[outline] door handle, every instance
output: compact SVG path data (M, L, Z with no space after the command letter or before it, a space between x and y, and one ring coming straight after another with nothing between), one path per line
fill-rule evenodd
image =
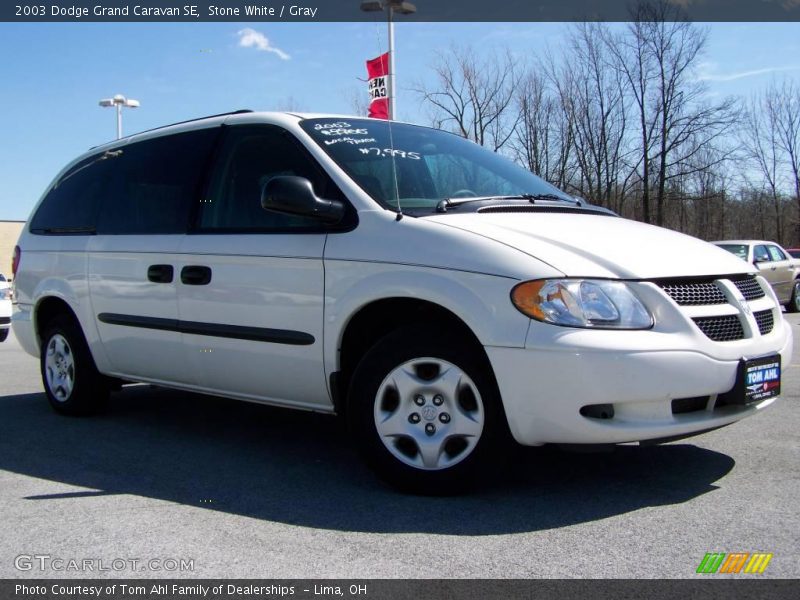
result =
M206 266L184 266L181 271L181 282L186 285L206 285L210 283L212 276L212 272L210 268Z
M147 277L150 282L157 283L172 283L174 276L174 270L172 265L152 265L148 267Z

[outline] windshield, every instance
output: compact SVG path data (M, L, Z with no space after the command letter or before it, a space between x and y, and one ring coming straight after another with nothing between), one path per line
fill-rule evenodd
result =
M748 256L748 249L747 245L741 244L718 244L718 246L746 261Z
M568 201L570 197L542 179L495 153L456 135L425 127L371 120L323 118L303 120L300 125L350 177L375 200L390 209L415 210L432 211L441 200L458 198L554 194Z

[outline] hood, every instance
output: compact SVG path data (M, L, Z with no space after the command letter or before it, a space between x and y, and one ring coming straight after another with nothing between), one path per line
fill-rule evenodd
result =
M471 232L507 245L546 263L570 277L590 277L644 279L717 275L754 272L754 268L728 252L704 241L670 230L617 217L585 214L531 213L478 213L438 215L424 218L444 225Z

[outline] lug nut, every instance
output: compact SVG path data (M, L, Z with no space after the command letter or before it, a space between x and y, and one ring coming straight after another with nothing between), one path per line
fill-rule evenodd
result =
M425 403L425 398L421 395L416 395L414 399L415 404L419 406L423 406Z
M431 436L432 435L436 432L436 427L432 423L428 423L425 427L425 431L427 435Z
M434 405L439 406L443 404L444 400L443 396L438 394L433 397L433 403Z
M417 413L411 413L408 418L409 422L413 424L416 424L420 422L421 418L419 414Z
M444 424L449 423L451 419L450 415L447 413L440 413L439 418L440 422Z

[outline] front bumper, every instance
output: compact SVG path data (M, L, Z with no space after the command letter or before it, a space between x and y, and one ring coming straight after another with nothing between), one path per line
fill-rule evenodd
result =
M0 300L0 331L10 328L11 314L11 302L7 300Z
M38 357L39 353L38 342L32 320L32 314L29 307L24 307L16 303L13 308L13 313L11 318L14 334L24 351L33 356Z
M771 334L758 338L710 346L725 348L716 356L708 352L709 346L690 336L678 336L677 340L698 341L697 345L687 343L683 349L661 347L668 338L655 331L631 332L571 331L544 324L531 324L538 330L525 349L492 347L485 348L497 379L511 433L523 445L539 445L547 443L593 444L618 443L681 436L727 425L753 414L774 402L775 398L751 405L718 405L717 397L734 388L740 358L754 358L780 352L784 371L791 362L793 340L790 326L781 318ZM581 414L581 408L590 405L613 405L613 418L598 418ZM699 409L673 413L673 400L699 398ZM709 397L704 405L701 397Z

